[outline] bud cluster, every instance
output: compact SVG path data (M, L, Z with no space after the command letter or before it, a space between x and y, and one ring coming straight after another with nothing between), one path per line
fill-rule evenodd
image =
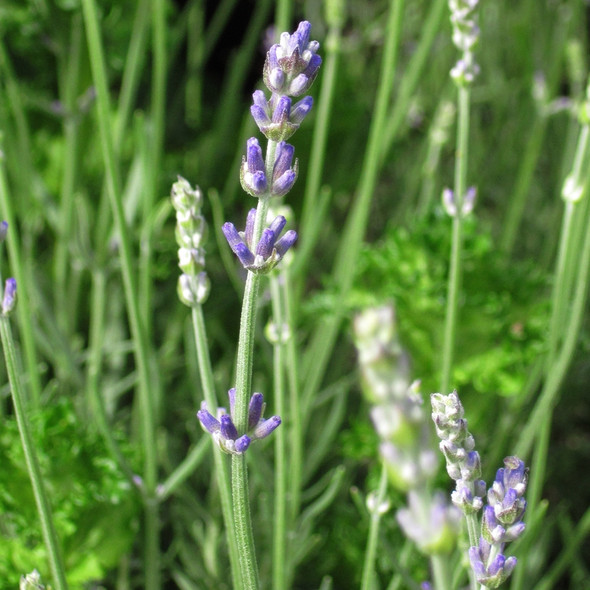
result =
M454 504L460 508L467 514L472 514L479 511L483 505L483 498L486 489L484 481L480 479L481 475L481 463L479 453L474 450L475 444L474 439L467 429L467 422L464 418L464 410L456 391L448 395L444 395L437 393L431 395L432 416L436 429L436 433L441 440L439 447L446 459L447 472L452 479L456 481L456 488L451 497Z
M298 234L293 230L288 230L283 236L279 238L286 224L286 218L280 215L276 217L268 227L263 230L261 237L254 249L253 237L256 214L256 209L251 209L248 214L244 232L239 232L232 223L227 222L223 225L222 230L230 246L245 269L255 273L266 273L273 269L283 257L287 251L295 242Z
M457 62L451 71L451 76L458 86L465 86L471 84L479 72L479 66L474 60L473 50L479 39L480 30L477 24L477 14L476 10L479 0L449 0L449 6L451 13L451 22L453 30L452 39L454 44L462 53L462 57Z
M205 251L203 245L206 237L207 227L205 220L201 213L203 196L199 187L192 189L188 181L179 176L177 182L173 184L171 192L171 200L176 213L177 223L175 233L176 241L179 247L178 253L179 265L182 272L178 282L178 295L182 302L191 307L201 304L205 301L209 293L210 285L205 269Z
M424 409L418 382L411 383L408 357L400 344L396 331L394 307L390 304L365 310L355 318L354 327L364 395L372 405L371 418L381 441L379 449L392 485L408 494L408 507L398 510L397 518L405 534L426 554L445 553L453 548L459 530L460 512L448 504L442 495L433 495L426 490L438 470L438 461L428 427L428 417Z
M262 393L254 393L251 397L248 409L248 432L240 435L235 426L234 410L236 389L232 388L228 392L230 408L230 414L227 413L225 408L218 408L215 417L208 411L206 402L202 401L201 408L197 414L203 428L211 434L214 441L224 453L240 455L247 450L252 442L266 437L280 425L281 421L280 417L274 416L267 419L263 418L265 406Z
M476 581L484 588L498 588L510 576L517 562L515 557L506 558L503 554L506 543L515 540L521 536L525 528L522 518L526 508L526 502L523 496L526 490L528 471L523 462L515 456L504 458L504 467L498 470L495 480L487 491L487 504L484 509L481 524L481 535L477 546L469 547L469 557ZM441 440L440 447L446 458L448 474L458 483L456 489L452 494L452 500L468 515L473 516L482 506L486 491L485 482L479 479L481 470L479 454L473 450L474 444L473 437L468 431L463 408L457 393L448 395L432 394L431 399L433 412L432 416L438 436Z

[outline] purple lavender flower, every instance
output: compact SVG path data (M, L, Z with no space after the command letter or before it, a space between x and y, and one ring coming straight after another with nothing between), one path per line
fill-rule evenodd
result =
M292 187L298 175L298 163L297 158L293 165L294 147L282 141L277 144L273 170L272 185L271 192L272 196L284 196Z
M0 224L0 243L2 243L6 238L8 230L8 222L4 221L3 220Z
M231 222L227 222L223 225L222 230L230 246L245 269L255 273L267 273L274 268L297 239L297 233L293 230L289 230L279 239L287 220L282 216L277 216L269 226L263 230L261 237L255 248L254 255L253 234L256 216L256 209L251 209L248 214L245 231L240 233Z
M480 537L478 546L469 548L469 557L477 582L487 588L495 589L505 582L512 572L517 562L515 557L505 558L502 553L504 545L500 545L499 551L492 552L492 545L486 541L483 537Z
M247 142L247 146L246 157L243 158L242 165L240 172L240 179L243 189L252 196L258 197L266 193L267 189L267 181L265 173L265 166L261 148L256 138L250 138Z
M17 284L15 278L8 278L5 283L5 287L4 292L2 303L2 315L7 316L11 313L15 306L16 302Z
M281 34L280 43L272 45L267 54L263 75L265 84L272 93L281 95L300 96L308 90L316 77L322 61L317 52L320 44L316 41L310 41L311 23L304 21L299 24L297 30L291 35L285 32Z
M283 141L289 138L299 127L304 118L311 110L313 103L312 97L306 96L292 107L292 102L289 96L273 94L269 102L262 91L258 90L253 93L253 104L251 108L251 113L261 132L269 139L275 141Z
M235 388L228 390L228 396L230 404L230 412L229 416L224 408L217 408L217 419L208 411L206 402L202 402L201 407L197 414L203 428L211 434L215 442L222 451L231 454L243 454L248 448L252 442L266 437L280 425L281 421L280 417L274 415L268 419L261 418L265 407L262 394L258 393L253 394L250 401L248 416L248 434L240 435L235 427L234 420Z

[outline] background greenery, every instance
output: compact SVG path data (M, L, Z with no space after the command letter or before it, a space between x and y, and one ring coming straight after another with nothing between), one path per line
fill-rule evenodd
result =
M315 2L122 0L97 2L109 92L114 168L108 171L100 138L95 84L81 1L6 0L0 4L0 119L3 165L0 212L10 223L3 274L19 279L19 305L15 318L30 416L72 587L143 588L142 503L128 472L141 472L143 454L136 368L120 266L121 239L108 202L108 178L117 177L138 280L137 302L145 325L154 390L158 481L164 481L193 449L203 449L190 474L160 505L164 585L168 588L228 588L227 559L218 496L211 475L211 454L195 415L202 398L188 311L176 298L177 267L173 217L167 194L178 173L201 187L208 196L203 210L210 227L206 262L213 289L204 308L219 400L232 383L243 281L219 233L225 219L240 225L253 201L239 189L238 170L246 138L258 133L249 116L250 95L261 83L265 36L277 15L291 31L302 17L310 21L326 63L312 91L316 100L330 83L334 98L325 114L316 108L293 140L302 172L288 199L292 224L301 231L301 263L295 259L292 284L306 413L302 504L289 539L294 588L355 588L359 583L369 520L362 498L378 484L377 443L359 387L349 322L356 309L393 299L401 336L425 393L438 391L451 225L440 204L440 193L453 179L456 90L447 73L456 60L445 1L406 2L386 121L372 156L377 174L363 246L346 256L355 281L346 289L334 263L346 248L342 230L360 197L359 182L368 166L364 155L379 85L389 2L345 1L343 22L327 18L322 3ZM453 385L459 389L489 482L504 455L514 453L542 386L554 270L564 205L559 193L572 164L580 125L576 115L585 95L588 70L588 6L578 0L500 0L481 3L478 57L482 72L473 88L468 183L478 187L476 210L466 223L464 269ZM527 578L513 581L519 588L582 588L589 578L590 476L589 332L587 312L569 368L556 399L540 504L516 553ZM20 575L37 568L49 579L36 513L14 421L8 386L3 386L0 410L0 588L15 588ZM273 446L265 443L249 450L255 535L263 588L270 587ZM399 554L416 581L427 578L425 560L405 543L391 511L384 520L377 567L384 589L399 569ZM268 297L263 297L254 374L254 390L264 392L272 414L272 349L261 334L269 314ZM311 175L315 127L327 128L325 156L315 192ZM335 342L325 344L327 366L315 369L318 328L337 317ZM532 438L523 458L529 462L537 441ZM331 59L334 79L326 74Z

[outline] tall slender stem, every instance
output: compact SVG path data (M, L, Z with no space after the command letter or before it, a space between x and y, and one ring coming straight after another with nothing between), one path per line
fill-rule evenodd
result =
M150 377L149 362L149 347L144 326L140 314L138 301L134 259L131 248L131 242L125 219L120 186L119 173L115 159L104 55L100 35L96 5L94 0L83 0L82 4L92 73L97 95L97 105L100 136L106 174L108 194L120 240L120 255L126 303L134 345L134 350L138 373L142 428L142 445L144 452L144 468L145 506L145 590L159 590L161 584L160 575L159 526L155 496L157 479L157 462L154 409L154 394Z
M448 393L452 370L458 310L458 301L461 278L462 232L463 201L466 188L469 126L470 92L469 87L460 86L458 100L459 104L455 169L454 192L456 204L456 213L453 219L451 252L450 257L450 269L447 293L447 302L442 359L441 392L444 394Z
M235 532L231 493L231 483L226 458L218 448L214 448L215 471L218 485L229 550L230 564L234 588L241 588L241 580L239 564L239 553L238 544ZM217 404L212 367L210 358L202 306L198 305L192 308L192 320L200 374L205 400L209 408L216 408Z
M369 590L372 586L371 581L374 575L374 566L376 555L379 526L382 515L380 508L381 504L385 501L385 496L387 488L387 470L384 462L383 463L378 491L375 500L375 505L371 511L371 518L370 527L362 575L361 590Z
M0 335L4 352L7 371L10 383L13 404L28 472L31 482L39 516L44 541L47 549L50 566L56 590L67 590L68 586L66 580L63 560L56 531L54 526L50 504L44 486L40 467L38 461L27 417L27 412L20 381L14 343L9 318L0 315Z
M287 586L286 539L288 527L287 520L287 454L286 443L287 433L285 428L279 428L275 434L275 471L273 549L273 590L286 590ZM274 327L276 331L276 340L273 344L273 354L274 406L279 416L285 416L285 353L286 321L279 276L273 275L270 280Z

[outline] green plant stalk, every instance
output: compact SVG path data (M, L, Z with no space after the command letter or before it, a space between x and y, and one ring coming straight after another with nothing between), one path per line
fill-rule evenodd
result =
M27 410L21 386L14 342L8 317L1 315L0 320L0 335L5 357L5 362L10 384L14 410L19 430L22 446L39 516L44 542L47 549L49 562L56 590L67 590L68 586L65 576L65 570L58 539L53 522L50 504L44 488L41 470L37 458L35 448L27 418Z
M133 340L139 380L139 393L141 402L142 444L144 451L144 478L145 494L148 500L145 504L145 590L159 590L161 585L160 578L159 525L157 502L155 500L157 477L157 461L155 427L153 404L154 398L151 386L149 366L149 347L139 309L131 243L125 220L118 173L116 165L111 130L110 110L103 51L100 36L97 12L94 0L83 0L82 4L93 79L97 94L98 121L107 183L108 194L120 239L120 256L126 303Z
M86 388L87 405L93 409L93 418L89 424L96 424L112 456L133 487L136 488L135 474L122 453L112 433L108 420L102 396L99 387L99 380L103 357L106 299L106 278L103 272L99 270L93 270L92 279L89 338Z
M371 516L369 533L362 573L361 590L370 590L372 587L372 580L375 574L374 570L377 551L377 547L379 528L382 515L380 508L381 504L385 501L387 488L387 470L383 462L381 473L379 486L375 500L375 508L370 512Z
M322 66L322 84L318 103L316 124L315 124L309 163L309 171L307 175L301 217L301 237L292 273L295 278L304 277L322 224L317 218L318 212L317 200L319 195L326 152L327 140L334 94L340 57L341 35L341 29L337 26L332 26L328 33L326 41L326 59Z
M521 221L525 211L527 198L531 185L535 169L540 156L549 118L543 114L537 116L530 132L525 154L522 158L514 191L510 199L502 234L499 241L500 250L507 255L512 254ZM547 86L547 92L550 97L554 95L560 75L563 58L563 49L569 26L569 17L563 12L558 12L559 18L556 23L551 45L553 49L547 54L552 58L548 65Z
M152 50L153 54L152 65L151 102L150 110L151 128L149 151L149 163L145 170L146 174L142 197L143 213L143 227L139 260L139 285L140 317L147 318L152 316L152 256L153 224L149 222L151 218L156 195L159 189L159 173L161 166L163 146L166 90L166 70L167 66L166 45L166 24L165 9L163 0L152 0L150 10L152 17ZM150 337L150 324L146 322L145 327L148 340Z
M301 417L301 408L299 376L299 357L295 332L294 307L290 267L286 266L283 270L284 279L280 284L283 301L285 302L285 319L289 335L286 346L286 369L289 391L289 418L288 423L290 431L290 447L289 451L290 457L289 478L290 502L290 522L294 523L299 513L301 499L302 485L303 447L304 443L303 436L303 427Z
M431 51L435 38L440 34L442 18L446 13L447 0L436 0L431 3L429 12L421 29L422 33L419 43L409 63L406 71L400 83L399 90L396 94L396 98L391 110L391 114L385 120L385 128L380 156L381 163L387 159L389 152L406 117L412 97L415 96L415 91L419 82L423 79L425 66L431 58Z
M237 431L242 434L247 431L249 402L251 395L251 386L257 304L261 275L248 271L243 299L238 343L236 381L236 395L234 409L234 420ZM232 492L234 512L235 531L239 549L239 556L244 590L257 590L259 582L250 512L246 461L244 455L232 455ZM259 197L254 226L252 241L252 249L254 252L262 234L269 207L270 195L266 194ZM270 185L274 165L277 142L268 140L265 161L265 172Z
M534 441L540 429L540 425L544 419L551 419L552 410L558 396L560 387L573 357L583 318L585 302L587 295L590 259L590 232L586 231L580 254L578 270L568 323L563 332L564 340L555 361L547 372L547 377L540 395L519 438L516 449L518 457L528 457ZM590 201L587 197L584 203L584 225L587 229L590 225ZM532 472L529 487L529 494L534 482L535 474Z
M58 325L67 335L71 334L73 319L70 311L71 299L68 295L68 261L74 214L74 191L79 161L78 154L78 126L75 102L77 98L81 65L81 50L82 36L81 15L77 13L72 16L70 45L61 88L61 93L66 111L63 125L65 142L64 151L65 156L60 196L59 227L59 238L56 244L54 263L54 298Z
M273 532L273 590L284 590L288 589L287 578L288 565L286 561L287 515L287 452L286 443L287 433L284 426L275 431L275 478ZM274 327L277 333L278 340L273 343L273 375L274 405L277 415L285 417L285 344L284 340L286 321L279 278L273 273L270 278L273 321Z
M458 102L458 116L457 143L455 165L454 191L457 213L453 218L451 251L450 256L450 269L447 292L447 302L442 357L441 386L440 391L444 394L448 393L451 380L455 341L458 310L458 300L461 281L462 233L462 213L463 201L466 189L466 184L468 157L470 94L469 88L462 85L459 89Z
M34 176L32 170L29 134L25 114L22 107L23 101L18 89L17 83L3 45L0 40L0 70L3 74L7 99L16 124L18 167L20 189L30 191L30 182ZM12 201L9 194L3 155L0 152L0 205L4 218L12 229L7 235L8 251L11 267L21 293L28 293L32 278L21 258L22 249L15 230L17 226ZM33 315L30 299L24 295L20 300L17 310L20 331L29 381L30 401L33 409L39 409L40 405L42 386L38 369L37 354L32 321Z
M278 36L284 31L288 31L291 29L292 7L292 0L277 0L276 2L275 23L275 42L278 42Z
M226 531L229 553L232 578L234 588L241 588L241 581L238 543L236 538L232 505L230 476L226 459L219 448L214 447L215 470L220 496L222 510ZM206 403L210 411L214 412L218 405L215 393L215 388L202 305L196 305L192 310L192 321L202 386ZM184 463L179 467L187 467Z
M387 33L380 73L376 102L357 193L350 212L347 218L334 267L333 275L340 299L344 299L350 290L353 281L358 255L366 228L372 199L379 170L380 153L383 143L382 135L386 120L387 108L392 91L405 2L401 0L390 0L388 20L386 28ZM320 386L342 322L342 313L338 312L322 321L313 334L304 362L305 388L302 398L304 416L306 406Z
M128 127L129 121L133 110L139 82L145 60L148 31L151 13L150 6L151 0L140 0L137 4L137 9L135 15L121 83L114 134L114 150L118 153Z
M194 445L185 458L173 471L157 489L160 502L167 500L186 480L200 466L204 459L209 448L209 444L211 441L210 437L202 436L197 445ZM233 580L235 587L239 587ZM233 527L233 517L231 521Z
M580 209L578 201L566 200L559 245L557 263L554 279L552 298L552 310L549 335L549 366L555 359L562 334L560 328L565 325L566 319L567 304L570 294L569 289L575 276L574 272L566 272L577 270L566 263L573 260L576 249L572 248L572 224L575 212ZM573 186L582 188L583 182L583 166L587 159L587 154L590 143L590 129L589 125L584 125L581 130L577 145L571 172L569 177Z

